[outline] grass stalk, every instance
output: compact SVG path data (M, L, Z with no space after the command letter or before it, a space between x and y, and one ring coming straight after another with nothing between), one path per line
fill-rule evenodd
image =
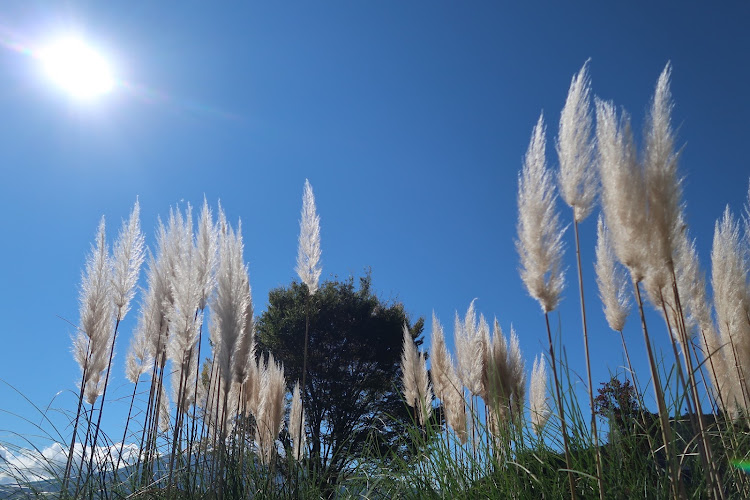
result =
M307 365L310 317L310 306L311 296L309 288L306 299L306 318L304 344L303 359L302 382L300 392L300 401L302 409L301 410L304 416L304 403L306 391L306 383ZM299 427L297 438L297 442L301 442L302 434L304 425L302 423ZM299 460L302 452L302 447L298 445L298 451L296 459Z
M661 423L660 429L664 446L664 451L670 470L670 481L674 498L686 499L685 487L680 480L677 465L674 460L671 451L672 436L667 409L656 363L653 353L649 334L644 313L643 304L638 281L633 280L634 289L642 327L647 353L659 416Z
M78 402L74 426L65 469L61 490L63 492L67 492L67 484L70 477L71 469L73 461L73 455L77 433L81 412L83 405L83 398L85 386L85 382L88 365L89 354L87 357L87 362L86 366L82 372Z
M114 471L115 478L117 478L117 471L119 470L119 466L121 462L123 450L132 413L132 411L137 390L139 384L139 380L137 379L134 385L134 388L130 404L122 439L120 445L117 461L115 466Z
M111 371L112 360L114 355L114 348L121 319L120 315L118 314L115 325L110 350L108 364L106 372L104 384L102 392L99 411L92 444L92 449L87 475L87 481L92 472L93 462L96 454L96 450L101 424L101 420L107 392L109 378ZM93 405L92 403L92 413L93 411Z
M545 311L545 319L547 331L553 377L555 388L555 394L564 446L564 451L570 491L571 499L574 500L577 498L576 493L575 480L573 476L573 470L569 442L565 417L565 413L561 393L561 387L559 381L557 370L557 365L549 320L549 314Z
M717 465L714 461L711 445L708 439L704 421L702 405L695 376L696 371L692 361L692 345L689 340L679 293L675 272L671 266L672 287L675 303L677 310L678 332L681 337L681 341L683 348L683 358L685 362L697 414L697 421L701 444L704 450L707 468L707 478L712 489L715 493L717 498L724 500L725 496L723 490L720 486L722 482L719 474Z
M191 430L188 436L188 450L187 454L188 464L192 463L193 444L197 429L196 428L196 418L198 403L198 383L200 376L201 343L202 337L203 321L201 321L199 331L197 344L196 363L195 382L193 390L194 398L193 411L191 425ZM192 495L192 485L195 481L189 481L188 492ZM195 463L197 468L198 461L196 457ZM196 312L196 321L197 319L198 312Z
M594 404L593 389L590 363L590 359L584 291L580 251L578 221L574 218L574 229L576 249L576 255L579 287L584 345L588 386L587 385L591 416L591 430L596 451L596 462L597 480L600 500L604 500L604 491L601 450L599 444L598 434Z
M186 367L190 364L184 359L188 359L192 352L188 351L189 352L183 355L183 359L180 365L180 374L178 394L177 398L175 416L175 422L173 436L172 451L170 455L170 460L167 484L167 497L170 497L173 480L173 475L175 458L178 452L182 452L178 448L181 440L180 435L182 424L182 418L183 414L182 407L184 403L186 376Z

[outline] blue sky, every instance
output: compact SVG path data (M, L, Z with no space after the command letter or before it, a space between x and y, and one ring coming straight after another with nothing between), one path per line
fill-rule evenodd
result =
M180 201L222 203L231 221L241 218L257 313L265 310L268 291L294 279L299 212L305 177L313 184L322 226L323 277L358 275L371 266L374 286L384 299L402 301L413 319L436 312L450 334L455 310L462 314L475 296L478 310L517 330L528 366L547 343L543 315L521 285L515 248L517 177L534 123L543 110L549 126L548 161L556 167L553 140L571 77L589 57L593 93L630 111L638 135L655 82L668 60L673 64L674 123L678 126L688 223L706 265L715 221L728 203L739 213L746 198L750 171L745 149L750 112L747 26L750 10L747 4L665 5L648 2L246 2L223 5L195 2L15 1L0 5L0 108L5 124L0 130L0 213L4 213L0 249L1 379L11 383L36 404L57 406L75 410L72 392L80 375L69 350L76 320L79 277L100 216L106 216L111 237L139 196L147 242L152 245L157 218ZM73 100L45 80L33 51L47 40L72 31L82 35L110 58L120 83L112 93L89 103ZM580 226L595 385L623 364L618 336L609 331L597 301L593 273L594 215ZM572 367L584 375L572 232L567 235L568 286L562 306L551 318L559 325ZM124 355L136 315L132 312L122 327L111 381L117 394L129 394L123 374ZM625 333L642 380L648 372L639 325L631 314ZM32 408L0 386L0 409L37 419ZM119 401L105 412L105 430L116 434L128 405ZM28 429L18 418L0 413L0 429ZM666 348L667 337L654 315L658 348ZM561 205L565 222L571 213Z

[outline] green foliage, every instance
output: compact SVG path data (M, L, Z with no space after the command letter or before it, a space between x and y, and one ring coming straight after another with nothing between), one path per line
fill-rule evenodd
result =
M302 380L304 341L307 313L310 317L306 385L303 398L307 424L308 447L312 466L326 483L334 484L345 476L355 461L361 461L363 448L370 438L379 445L380 456L404 456L409 454L408 440L404 440L405 429L411 418L400 393L400 358L403 338L402 325L410 323L402 305L384 303L372 292L370 273L359 279L359 287L355 288L353 279L324 282L313 296L309 296L306 285L295 282L288 286L272 290L269 295L269 306L257 322L258 352L270 352L283 362L290 393L296 381ZM421 318L409 328L417 344L421 345L424 322Z
M612 417L617 426L621 429L629 422L636 417L640 410L635 390L628 379L623 384L616 376L612 376L609 382L601 383L601 387L598 390L598 395L594 400L594 409L596 414L606 417Z

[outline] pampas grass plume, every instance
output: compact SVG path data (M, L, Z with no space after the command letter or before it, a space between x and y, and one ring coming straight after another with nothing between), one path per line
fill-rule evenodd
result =
M434 313L433 314L431 355L431 369L432 379L436 396L442 401L446 416L446 421L463 443L467 442L466 419L465 402L463 396L463 387L457 373L451 356L447 349L442 326Z
M654 265L659 268L673 269L673 258L676 247L675 242L682 225L682 183L677 172L677 163L678 155L674 150L674 136L671 125L671 113L673 106L670 87L671 64L667 63L658 80L648 119L644 168L648 200L648 229L651 237L649 255L656 260Z
M601 198L606 224L612 234L612 247L619 261L626 266L635 282L641 281L646 270L645 265L648 260L648 230L646 204L646 189L643 171L638 165L628 115L625 113L618 119L613 103L596 99L596 128L599 171L602 189Z
M603 305L606 319L610 327L616 331L622 331L629 312L629 300L626 290L627 285L625 273L618 267L612 249L609 231L600 215L597 224L596 262L595 263L596 279L599 290L599 295Z
M456 346L458 373L465 387L474 395L484 394L483 381L483 366L482 361L484 357L484 338L479 331L477 324L474 299L470 304L463 322L459 318L456 312L454 335L454 342Z
M203 310L206 306L215 286L215 275L218 259L218 255L217 251L218 247L218 226L214 224L211 210L208 206L207 202L204 197L204 203L201 211L196 238L197 262L197 279L200 292L199 309Z
M419 357L410 332L405 323L403 326L403 342L401 362L403 393L406 402L410 407L415 407L419 399L419 389L417 369Z
M304 431L305 416L301 400L299 382L297 382L294 387L290 411L289 433L293 443L293 455L296 460L301 460L303 456L303 451L305 448L306 435ZM297 438L301 435L301 439Z
M510 386L511 390L513 407L512 407L515 419L519 419L523 413L524 404L526 393L526 373L525 364L520 347L520 342L517 333L511 324L510 339L508 353L508 364L510 371Z
M140 208L137 199L127 223L124 221L113 250L113 296L117 312L116 316L120 320L124 318L129 310L130 303L135 294L135 288L139 277L140 269L145 257L144 246L144 236L140 228L139 216Z
M522 171L519 176L518 203L519 218L518 223L518 237L516 244L520 259L521 277L530 295L539 302L544 312L549 312L557 308L564 285L564 274L561 268L561 261L563 253L562 238L564 229L560 227L559 216L554 207L556 198L551 175L546 166L545 151L545 128L541 114L533 130Z
M106 242L104 217L98 227L96 240L87 259L81 282L80 301L80 329L74 341L74 352L76 360L85 372L85 398L92 405L101 391L100 382L101 374L107 367L108 359L114 326L114 313L111 282L112 272L111 263Z
M243 248L242 238L239 228L236 233L231 227L226 227L226 233L220 237L219 265L217 275L217 286L212 305L212 319L215 323L219 338L218 353L217 359L221 376L224 382L223 387L225 395L228 393L233 375L232 370L232 360L238 340L245 330L248 304L247 269L242 260Z
M738 222L727 207L721 220L716 222L711 258L712 266L711 282L713 291L714 304L721 340L733 354L734 363L728 363L735 368L726 372L730 373L731 390L734 397L744 408L749 407L742 388L748 375L744 373L750 351L750 325L747 320L747 312L750 307L750 298L746 281L750 267L748 263L748 248L741 240Z
M314 294L317 289L321 270L319 263L321 254L320 243L320 219L316 212L315 202L312 187L306 178L303 196L303 205L301 213L298 253L296 271L302 281L307 285L309 294Z
M286 385L283 366L275 362L273 355L270 354L265 366L263 377L261 381L260 402L257 421L257 430L262 462L267 465L271 463L275 450L275 440L281 430L283 422L285 389Z
M551 409L548 402L547 393L547 378L546 363L544 357L537 356L534 360L532 371L529 394L530 413L532 428L536 434L539 434L551 414Z
M592 131L592 117L590 107L590 95L591 85L588 73L588 60L572 79L565 105L561 114L556 148L560 164L559 179L561 196L567 204L573 208L575 221L580 222L590 214L596 194L596 180L593 162L594 146L591 139Z

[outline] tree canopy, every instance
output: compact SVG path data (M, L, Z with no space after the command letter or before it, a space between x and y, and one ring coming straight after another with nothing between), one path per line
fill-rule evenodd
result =
M311 462L326 483L335 483L368 443L376 443L383 455L388 449L406 452L409 444L404 442L405 425L412 421L401 394L400 367L404 322L408 325L416 344L421 346L424 321L421 317L411 326L402 304L382 302L372 291L370 273L359 279L359 289L355 288L353 276L344 281L327 281L311 296L305 285L297 282L272 290L269 295L269 306L257 322L257 340L259 353L270 352L283 362L290 392L296 382L302 379L304 340L307 312L310 319L306 385L303 398L307 424L308 451Z

